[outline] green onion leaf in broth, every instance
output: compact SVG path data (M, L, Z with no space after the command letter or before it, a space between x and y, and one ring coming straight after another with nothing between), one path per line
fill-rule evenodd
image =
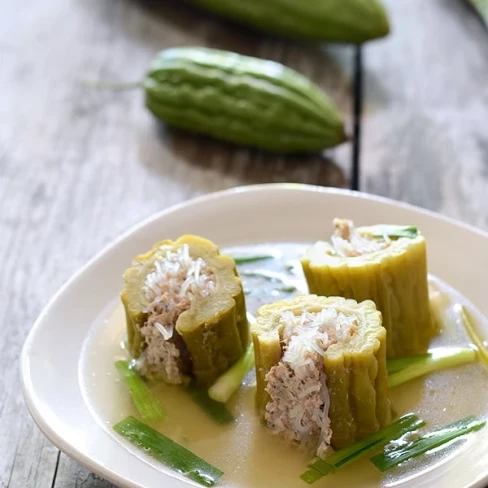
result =
M157 399L143 380L131 365L130 361L120 360L115 363L116 368L119 373L131 396L137 410L145 421L152 422L160 422L166 418L166 412L161 402Z
M300 478L308 484L312 484L328 474L333 472L337 469L358 459L370 451L419 428L423 426L425 422L417 416L413 414L406 414L396 421L375 433L369 435L350 446L340 450L323 459L318 459L309 464L310 469L302 474Z
M187 449L145 424L133 417L129 417L124 420L116 424L113 428L117 433L142 450L167 466L195 481L201 485L211 487L218 481L223 474L221 470L213 466Z
M380 238L387 237L391 239L406 238L416 238L419 234L417 227L413 226L387 225L389 224L379 224L371 226L363 227L359 227L358 230L360 234L369 236L375 238Z
M374 465L382 472L386 471L412 458L416 457L468 433L476 431L484 427L487 421L478 419L473 416L469 416L439 429L430 432L409 442L402 442L397 446L386 450L382 453L370 458Z

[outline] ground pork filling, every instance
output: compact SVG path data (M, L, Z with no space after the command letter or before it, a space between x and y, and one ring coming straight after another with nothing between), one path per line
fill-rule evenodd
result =
M326 252L331 255L336 255L344 257L355 257L386 249L391 243L391 239L386 235L379 238L369 236L361 234L354 226L353 222L349 220L339 219L335 218L333 224L335 229L334 234L331 238L331 243L326 243Z
M328 347L336 343L349 341L356 331L358 326L357 316L347 316L333 308L328 308L316 313L305 312L298 316L290 311L284 312L280 319L283 330L282 338L283 346L283 359L269 371L265 378L267 385L266 390L271 398L266 407L265 419L269 428L275 433L280 434L294 443L314 450L318 456L323 457L330 448L332 432L328 412L330 404L326 378L323 366L323 357Z
M184 375L189 372L191 362L183 340L175 329L176 322L181 313L190 308L193 300L206 297L215 290L215 276L206 263L201 257L196 259L190 256L188 245L184 244L177 249L171 248L161 250L161 258L155 261L155 270L146 277L144 289L149 304L145 310L148 314L147 321L141 329L145 342L145 348L138 363L139 369L144 376L155 379L162 378L168 383L179 384L184 381Z

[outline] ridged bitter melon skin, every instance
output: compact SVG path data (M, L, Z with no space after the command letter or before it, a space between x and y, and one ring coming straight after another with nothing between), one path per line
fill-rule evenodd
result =
M150 251L135 258L131 267L124 272L125 285L120 297L125 308L129 351L136 360L144 350L144 340L140 331L147 320L147 315L144 311L148 304L144 289L144 282L148 274L154 270L154 262L163 256L161 248L167 251L168 247L175 249L186 243L189 247L189 253L194 259L201 257L215 274L216 290L207 297L193 300L191 308L179 315L175 328L183 340L190 356L192 365L192 375L203 385L211 385L218 376L227 370L245 351L250 339L243 291L241 281L237 273L235 262L231 257L221 254L217 246L209 240L194 235L184 235L175 241L163 240L154 245Z
M179 47L162 51L154 60L144 80L144 88L147 107L155 116L172 126L237 144L247 145L278 152L315 152L344 142L346 138L343 120L334 104L316 85L295 71L275 62L208 48Z
M386 36L390 29L387 15L384 7L380 0L243 0L192 0L193 2L213 12L257 29L287 37L304 40L360 43L373 39Z
M383 250L355 257L332 256L318 253L311 248L301 261L310 292L325 296L337 295L361 301L373 300L383 316L383 325L387 331L387 357L401 357L426 353L430 342L437 332L435 324L431 317L429 303L427 273L426 242L422 235L412 238L406 238L393 241L391 245Z
M374 303L368 300L360 303L340 297L320 297L316 295L305 295L261 307L256 315L257 323L252 325L251 330L255 353L257 388L257 407L264 420L266 405L271 399L266 391L266 373L281 360L282 352L280 341L281 328L280 319L282 313L289 310L298 315L304 311L315 312L332 307L348 316L355 315L359 318L359 328L349 342L342 344L337 343L330 346L325 353L323 362L330 399L329 416L333 433L331 443L335 450L347 446L387 425L391 418L391 406L388 396L386 358L386 330L382 326L381 313L377 311Z

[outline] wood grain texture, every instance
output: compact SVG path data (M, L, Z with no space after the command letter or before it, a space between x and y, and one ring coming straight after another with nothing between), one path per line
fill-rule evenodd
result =
M61 453L55 479L54 487L71 488L115 488L115 486L97 475L87 470L65 455Z
M165 128L154 121L144 108L142 93L135 91L114 93L89 89L80 82L84 77L117 81L140 79L155 51L175 45L207 45L280 60L309 76L325 88L347 116L351 113L351 74L353 50L348 47L318 50L268 38L212 17L180 2L113 0L52 0L48 2L0 0L0 11L9 13L0 17L0 259L0 322L6 332L0 335L0 392L0 487L38 488L93 487L110 486L68 459L47 442L26 413L20 391L18 360L22 344L37 315L56 290L71 274L127 228L156 211L199 194L238 185L276 181L291 181L337 186L346 186L346 173L350 164L350 144L322 156L304 157L280 157L233 147Z
M0 33L0 145L0 322L8 332L0 335L0 392L0 487L106 488L111 486L61 454L45 439L27 415L20 392L17 361L27 333L46 301L69 276L121 232L156 211L195 195L243 184L285 180L345 187L351 159L351 145L345 145L324 155L305 158L272 156L169 130L154 121L144 108L142 94L136 91L114 93L87 89L80 81L85 77L118 81L139 79L156 50L177 45L206 45L279 60L311 77L329 92L346 116L351 113L351 74L353 50L347 47L313 49L266 37L211 16L180 1L92 0L53 0L47 2L0 0ZM365 50L365 106L362 160L363 189L427 207L488 228L488 200L485 196L488 178L488 32L463 0L388 0L394 28L391 38L370 44Z
M488 31L466 1L454 0L389 0L387 3L393 24L392 36L385 41L371 44L365 50L365 113L362 125L363 136L362 165L363 190L416 204L484 228L488 228L488 131Z

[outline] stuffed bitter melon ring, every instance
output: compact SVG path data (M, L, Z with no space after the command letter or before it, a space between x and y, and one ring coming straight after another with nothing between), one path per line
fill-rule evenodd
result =
M196 236L186 235L173 242L169 240L159 242L147 253L136 257L131 268L124 273L125 286L121 294L126 313L129 351L134 358L141 374L150 379L161 380L171 384L185 383L190 377L195 377L202 384L209 385L235 362L246 349L249 339L249 333L242 287L233 258L220 254L218 247L210 241Z
M325 296L341 296L359 301L372 299L383 315L383 325L387 331L387 357L400 357L425 353L436 330L430 314L427 274L426 243L415 227L383 226L361 227L356 229L351 221L334 219L335 233L331 238L331 242L318 242L308 251L301 261L310 292Z
M263 306L258 311L256 324L251 327L255 353L257 384L257 404L261 415L269 429L297 444L311 447L322 457L329 447L342 448L371 433L375 432L390 421L390 404L387 393L386 348L386 332L381 323L381 316L372 301L358 302L337 297L323 297L308 295Z

